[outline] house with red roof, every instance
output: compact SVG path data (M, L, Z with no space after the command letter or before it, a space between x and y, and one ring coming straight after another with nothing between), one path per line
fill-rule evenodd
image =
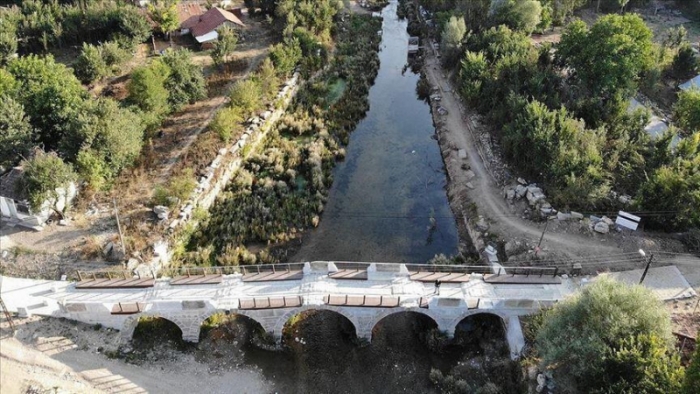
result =
M217 7L213 7L204 13L198 16L192 16L185 20L181 25L181 33L184 34L190 33L195 39L199 43L203 45L214 43L218 38L217 30L223 26L227 25L232 28L240 28L246 26L237 16L230 12Z

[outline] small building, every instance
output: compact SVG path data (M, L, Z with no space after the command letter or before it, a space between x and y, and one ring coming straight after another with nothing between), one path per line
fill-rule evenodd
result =
M697 76L693 78L678 86L680 90L689 90L694 88L696 89L700 88L700 75L697 75Z
M218 7L213 7L203 14L199 16L196 20L192 20L182 28L188 29L190 33L195 39L199 43L204 46L210 45L218 39L218 29L225 25L235 28L245 27L245 24L234 14Z
M54 206L59 210L63 210L70 204L77 194L76 184L72 183L66 188L57 189L58 201L46 200L43 204L41 209L38 213L33 211L28 201L28 196L21 191L18 185L23 173L22 167L15 167L6 173L0 176L0 213L3 218L13 224L38 230L41 230L53 211L52 207Z

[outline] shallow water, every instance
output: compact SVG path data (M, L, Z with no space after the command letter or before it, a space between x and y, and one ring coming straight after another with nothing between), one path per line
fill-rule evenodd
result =
M452 255L457 253L458 233L445 191L446 177L437 141L430 138L435 133L429 106L417 97L415 88L420 76L409 69L403 72L407 59L408 35L406 31L407 22L398 20L395 0L381 12L384 18L380 57L381 65L374 85L369 92L370 110L351 135L346 158L334 171L334 181L319 227L306 234L300 250L290 261L330 260L344 261L425 262L438 253ZM431 227L431 217L436 223Z

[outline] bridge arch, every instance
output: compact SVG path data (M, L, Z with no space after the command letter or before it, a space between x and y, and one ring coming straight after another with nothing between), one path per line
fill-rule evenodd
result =
M446 328L443 323L443 319L439 315L428 309L424 308L406 308L400 307L398 308L387 308L375 315L366 327L365 333L364 337L370 341L373 339L375 327L384 319L390 316L402 313L413 313L425 316L431 319L436 325L439 330L444 331Z
M346 308L323 304L318 305L306 305L292 310L282 315L275 324L273 331L274 337L278 340L281 340L284 328L287 322L294 316L307 311L325 311L323 310L334 312L342 316L351 322L356 336L360 337L360 325L359 320L356 315Z
M199 317L199 329L198 336L201 341L202 329L205 323L212 317L220 314L225 315L228 319L222 323L225 324L229 322L231 317L239 316L243 317L254 325L260 327L264 333L267 333L269 330L264 326L262 321L256 316L252 314L245 310L240 310L232 309L234 310L216 309L218 310L213 310Z
M123 322L120 332L121 342L126 343L130 342L133 338L134 333L138 325L142 318L159 318L168 321L178 327L182 334L182 340L190 342L195 342L199 339L193 341L190 334L191 326L185 321L176 317L168 316L158 313L143 313L130 316Z
M499 312L491 310L477 309L472 309L466 311L453 319L447 324L452 335L456 330L458 325L463 321L468 318L472 316L483 314L498 317L504 328L507 332L508 327L509 317Z

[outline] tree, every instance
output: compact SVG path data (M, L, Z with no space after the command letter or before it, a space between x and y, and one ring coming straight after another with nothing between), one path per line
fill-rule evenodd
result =
M81 53L76 60L73 66L76 76L84 83L88 84L100 79L107 75L108 75L108 67L101 52L100 48L94 45L86 43L83 43L83 47Z
M218 38L211 53L211 57L216 65L221 65L227 62L231 54L235 51L238 40L237 35L234 29L227 25L225 25L217 31L218 35Z
M222 141L228 143L233 136L235 129L240 129L243 118L240 108L234 107L225 107L218 111L209 126L212 130L218 134Z
M700 131L700 89L694 88L689 90L679 92L678 96L678 100L674 107L674 116L679 127L686 132L691 132Z
M104 60L109 69L108 71L111 73L115 73L119 72L121 65L130 57L130 53L126 50L120 47L118 43L113 41L103 43L100 47L101 53Z
M170 112L171 109L168 101L169 97L169 93L165 86L165 84L170 74L170 69L161 60L156 60L149 65L135 69L132 73L131 78L127 86L129 94L129 100L145 112L150 113L159 118Z
M54 61L53 57L49 55L44 57L29 55L12 60L7 66L7 70L15 78L17 85L17 91L16 100L22 104L32 126L38 134L37 142L42 143L47 150L55 150L65 133L65 127L74 116L79 113L85 103L87 96L86 92L71 70L61 64Z
M273 46L270 52L270 56L274 64L275 68L280 76L286 76L291 73L302 58L302 52L298 39L288 39Z
M61 215L64 213L57 208L60 197L58 189L66 189L70 183L76 180L76 176L69 164L64 163L62 159L54 152L46 153L37 149L35 156L22 162L23 174L18 185L21 191L27 194L32 210L40 212L47 200L49 203L49 207Z
M586 287L578 294L558 304L546 314L544 323L537 334L536 346L545 366L552 368L558 383L571 386L581 392L604 392L607 387L619 385L629 387L641 387L650 382L666 386L658 388L662 391L645 391L633 390L629 392L672 393L682 375L676 372L666 375L666 371L677 371L677 360L668 355L674 344L668 313L653 293L642 286L630 286L602 277ZM644 366L665 362L658 368L644 370ZM663 360L654 359L661 354L665 355ZM626 373L619 373L623 367Z
M692 394L700 392L700 332L699 330L696 340L696 348L694 354L688 367L686 371L685 377L685 381L683 387L683 394Z
M270 100L275 97L279 87L279 80L274 65L268 56L263 61L258 71L255 76L255 78L260 86L260 90L262 95L265 100Z
M686 42L680 45L676 54L673 59L671 70L673 76L676 80L680 81L696 76L698 71L698 60L690 44Z
M541 19L542 7L539 1L535 0L501 0L492 2L491 9L492 17L497 24L505 24L514 29L530 35L540 23Z
M603 102L619 97L626 99L636 91L638 76L653 65L654 60L652 48L652 33L641 18L636 15L606 15L599 19L589 30L583 21L575 21L568 26L557 48L557 61L561 64L572 68L571 77L578 87L587 91L585 95L594 97Z
M0 95L0 167L8 168L16 164L21 157L25 156L32 146L32 130L28 120L24 112L23 106L7 95Z
M148 9L152 19L158 26L158 30L167 37L170 37L170 33L179 27L179 21L176 2L171 0L165 0L161 1L157 1L148 4Z
M647 225L651 228L661 228L668 231L678 229L682 230L692 227L700 226L700 212L697 208L700 204L700 150L700 132L696 132L679 141L674 148L671 143L672 138L666 138L666 147L657 147L663 157L655 170L649 175L648 179L639 190L636 200L642 211L657 211L661 210L675 212L675 215L652 217L647 218Z
M192 62L192 56L190 51L186 49L180 49L176 50L168 50L161 59L164 64L169 68L169 73L165 83L165 87L169 93L168 101L173 110L177 111L185 105L194 103L206 97L206 83L202 72L202 68Z
M259 108L261 104L261 98L260 85L251 79L244 79L236 82L233 86L230 94L231 106L239 108L246 116L251 114Z
M466 34L467 30L464 18L452 16L444 28L442 35L442 47L445 54L445 62L449 65L454 63L458 59L462 45L462 41Z
M120 31L120 34L112 37L112 39L123 45L124 48L132 48L141 43L142 43L151 36L151 28L145 16L140 10L135 7L127 7L122 9L117 13L118 17L118 23Z

